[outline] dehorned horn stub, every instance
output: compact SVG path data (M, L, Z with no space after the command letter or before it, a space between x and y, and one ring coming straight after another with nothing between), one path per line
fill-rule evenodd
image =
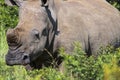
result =
M8 29L7 32L7 39L8 45L15 45L17 42L17 35L14 29Z

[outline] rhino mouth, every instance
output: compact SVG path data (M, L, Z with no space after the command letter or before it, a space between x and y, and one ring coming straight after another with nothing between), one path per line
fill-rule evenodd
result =
M29 55L21 53L18 54L20 55L14 55L13 57L13 54L9 54L9 53L5 56L6 62L6 64L10 66L17 65L26 65L30 63L30 59Z

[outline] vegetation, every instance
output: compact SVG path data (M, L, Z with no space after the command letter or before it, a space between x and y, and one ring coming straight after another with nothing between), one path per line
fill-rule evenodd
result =
M107 1L114 6L119 10L120 10L120 0L105 0Z
M64 51L64 49L61 49L61 55L63 55L65 60L64 61L65 68L64 73L62 73L56 69L50 68L52 67L46 68L44 68L40 70L28 71L27 72L23 66L16 66L10 67L5 64L5 54L7 53L8 47L6 41L6 30L15 26L18 22L18 10L16 6L10 7L9 8L6 4L5 6L4 0L0 0L0 80L41 80L39 79L46 80L120 80L120 50L119 48L115 50L114 51L113 47L109 46L105 49L101 49L101 55L97 58L92 57L94 56L87 57L84 52L84 51L81 50L81 48L80 44L76 42L75 45L74 52L73 50L73 55L67 55ZM117 0L110 0L108 1L113 4L119 4L115 2ZM117 8L120 9L120 7Z

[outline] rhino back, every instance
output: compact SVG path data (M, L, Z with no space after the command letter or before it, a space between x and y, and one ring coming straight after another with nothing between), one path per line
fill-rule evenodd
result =
M96 52L100 46L104 46L109 44L109 43L113 45L120 45L116 42L119 42L120 32L120 15L119 11L112 7L111 5L104 1L94 0L95 1L89 0L83 0L79 1L67 1L62 3L60 8L58 12L58 28L60 31L60 36L58 37L60 41L64 47L69 48L66 50L71 50L72 47L70 47L72 42L77 41L79 40L81 43L83 49L87 51L88 51L89 47L90 48L92 52L90 53L96 53Z

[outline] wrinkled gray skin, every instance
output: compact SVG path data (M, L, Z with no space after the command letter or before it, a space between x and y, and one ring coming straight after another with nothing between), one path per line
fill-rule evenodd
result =
M73 49L73 42L78 41L82 44L82 49L89 55L93 54L93 55L97 56L98 54L97 52L101 46L105 46L110 44L115 47L119 47L120 35L120 13L114 8L104 0L64 0L66 1L58 0L26 0L24 1L20 0L12 1L6 0L6 3L8 3L8 5L15 5L19 6L19 22L15 29L9 29L7 32L7 40L9 48L8 52L6 56L6 63L9 65L24 65L29 69L37 68L41 68L43 66L49 66L52 62L50 61L54 58L58 66L61 62L61 57L58 56L58 50L60 47L64 47L66 52L70 53ZM50 58L52 54L53 58Z

